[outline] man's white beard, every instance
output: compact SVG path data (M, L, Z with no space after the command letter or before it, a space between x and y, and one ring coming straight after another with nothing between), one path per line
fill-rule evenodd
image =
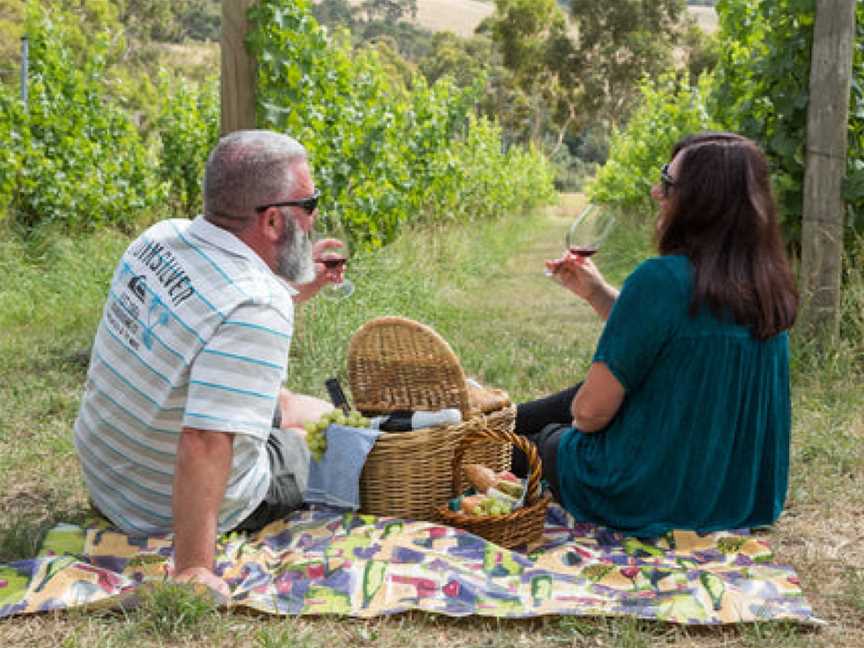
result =
M312 244L309 238L291 217L285 219L286 227L280 246L277 262L277 274L292 283L301 284L309 283L315 279L315 266L312 256Z

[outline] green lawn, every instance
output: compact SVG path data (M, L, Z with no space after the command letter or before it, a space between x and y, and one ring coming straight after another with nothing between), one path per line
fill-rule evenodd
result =
M184 591L166 588L133 613L70 613L22 617L0 622L0 645L124 646L159 645L224 646L404 646L699 646L860 646L864 623L864 388L859 349L849 342L825 359L796 351L792 481L787 512L767 535L780 562L794 564L817 615L830 623L818 631L777 624L695 630L623 619L546 618L519 623L410 614L368 622L326 618L283 619L214 611ZM301 308L289 372L289 387L324 396L323 379L337 373L346 384L344 357L350 334L367 319L382 314L405 315L432 325L454 348L468 374L508 390L517 401L571 384L585 374L600 328L591 311L542 275L542 259L559 253L565 229L582 198L567 195L560 206L534 215L514 215L497 224L481 223L408 233L384 251L352 261L351 273L358 289L348 302L314 302ZM72 447L71 429L86 368L87 352L115 260L127 242L121 236L106 234L79 240L58 239L26 247L7 234L0 236L0 563L33 555L42 530L60 520L77 521L86 511L86 498ZM617 282L646 251L646 226L626 221L597 259Z

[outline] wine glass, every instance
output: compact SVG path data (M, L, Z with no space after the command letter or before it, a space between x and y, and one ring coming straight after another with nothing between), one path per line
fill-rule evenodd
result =
M610 233L615 223L615 218L608 210L600 209L595 205L591 204L582 209L568 229L565 239L566 250L571 254L585 258L592 256L597 252ZM547 268L544 273L548 276L554 275L554 271Z
M328 273L335 274L342 280L336 283L329 282L322 287L319 294L331 299L341 299L351 296L354 291L354 285L352 281L344 277L344 272L350 253L349 239L345 230L339 222L331 222L325 232L321 231L315 233L313 238L317 241L330 238L339 240L343 245L325 248L319 252L315 261L324 265Z

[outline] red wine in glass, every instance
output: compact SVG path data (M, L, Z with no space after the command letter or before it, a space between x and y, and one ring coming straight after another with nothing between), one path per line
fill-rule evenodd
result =
M319 232L314 235L315 239L320 240L324 238L334 238L341 241L342 245L320 250L320 254L315 261L324 265L328 272L343 272L350 253L348 239L344 229L340 227L338 223L331 225L326 233ZM339 283L327 283L320 289L319 294L329 299L341 299L350 296L354 291L354 283L342 275Z
M344 256L331 254L321 258L320 261L326 268L331 269L338 269L343 266L344 266L348 259Z
M570 247L569 252L574 255L585 258L591 257L593 255L600 249L596 246L583 246L581 247Z
M579 214L571 225L565 238L566 247L571 254L584 258L590 257L597 253L601 244L605 241L615 222L614 215L590 203ZM556 271L547 269L544 273L548 276L553 276Z

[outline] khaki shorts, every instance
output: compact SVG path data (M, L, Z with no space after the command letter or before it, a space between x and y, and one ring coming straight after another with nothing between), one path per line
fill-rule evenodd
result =
M264 499L252 514L234 528L243 531L256 531L271 522L284 517L301 507L309 473L309 451L304 439L296 432L290 429L273 428L266 444L271 473L271 482Z

